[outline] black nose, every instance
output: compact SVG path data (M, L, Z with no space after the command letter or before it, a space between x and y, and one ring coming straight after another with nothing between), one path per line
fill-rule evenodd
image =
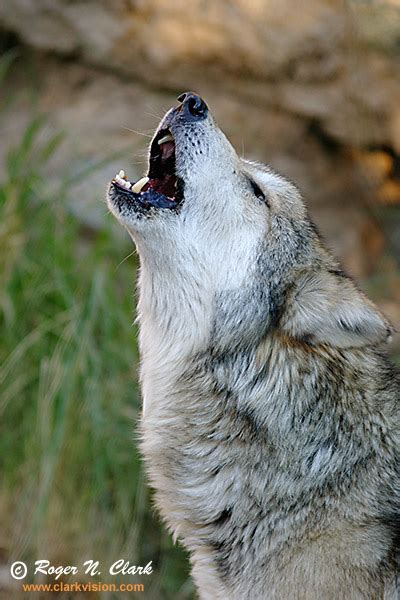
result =
M182 104L181 110L185 112L186 116L192 120L201 120L206 118L208 112L208 108L206 104L201 97L196 94L192 92L187 92L182 94L178 97L178 101Z

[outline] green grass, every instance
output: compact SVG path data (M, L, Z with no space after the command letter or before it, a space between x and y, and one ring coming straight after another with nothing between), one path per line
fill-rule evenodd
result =
M104 228L101 232L88 231L67 211L65 199L69 186L62 185L57 192L49 192L43 173L47 162L62 141L60 135L43 141L41 119L34 119L17 148L8 154L5 179L0 183L0 311L1 315L0 360L0 462L1 483L0 500L1 553L3 561L48 559L56 564L78 564L91 557L106 565L122 557L139 565L152 559L155 571L146 581L146 598L169 599L193 598L186 557L180 548L173 546L154 516L135 439L135 428L140 410L137 383L137 356L133 293L136 261L134 257L120 263L133 249L121 232L119 239L111 231L111 218L104 207ZM110 576L103 581L114 581Z

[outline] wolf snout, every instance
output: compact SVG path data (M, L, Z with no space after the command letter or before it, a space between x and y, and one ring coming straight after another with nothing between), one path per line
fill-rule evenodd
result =
M186 92L181 94L178 98L178 101L182 104L178 109L187 119L192 121L197 120L202 120L206 118L208 113L208 107L204 100L198 95L192 92Z

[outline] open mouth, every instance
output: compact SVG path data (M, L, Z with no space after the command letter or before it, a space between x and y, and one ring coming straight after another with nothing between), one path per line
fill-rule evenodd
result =
M112 181L112 185L121 193L131 199L134 203L142 208L177 208L181 203L183 199L183 180L176 175L175 141L170 129L161 129L153 141L150 149L149 170L148 175L135 183L130 182L122 170L118 173Z

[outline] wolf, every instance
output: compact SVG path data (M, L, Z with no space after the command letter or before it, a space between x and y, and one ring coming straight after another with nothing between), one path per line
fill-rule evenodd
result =
M109 185L107 196L110 210L132 236L140 257L138 316L140 325L141 383L143 406L141 447L158 508L170 531L188 550L199 597L203 600L354 600L397 599L400 489L399 456L399 375L386 356L385 347L393 332L389 323L346 274L325 247L295 186L269 168L239 157L215 121L203 98L187 91L162 120L150 144L148 176L132 184L122 170Z

